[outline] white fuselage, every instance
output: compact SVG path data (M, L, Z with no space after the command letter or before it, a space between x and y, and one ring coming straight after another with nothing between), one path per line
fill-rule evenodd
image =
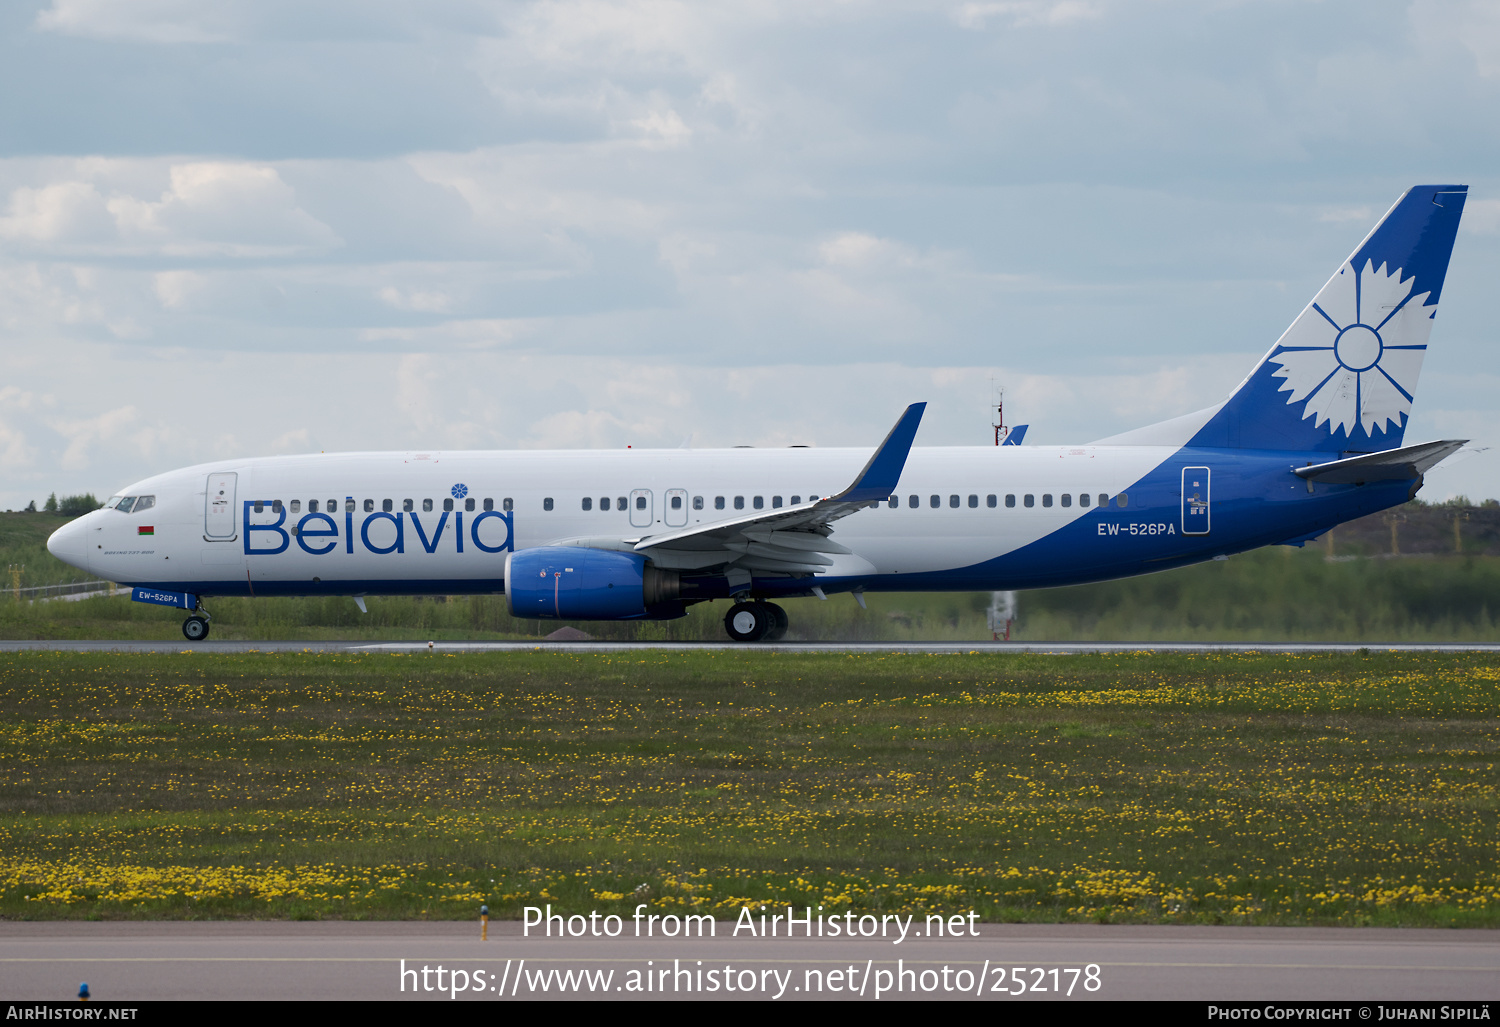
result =
M632 539L830 495L846 485L870 456L869 449L729 449L722 450L537 451L332 454L216 462L148 478L120 491L122 496L154 495L154 506L143 512L95 511L54 541L53 552L100 577L124 583L195 584L237 582L277 595L340 581L348 592L499 591L505 552L576 538ZM837 556L826 574L839 577L939 572L992 559L1031 543L1098 509L1100 495L1111 501L1174 451L1162 447L1025 447L913 448L895 493L897 502L861 511L837 522L833 538L852 553ZM228 528L211 526L209 482L215 476L234 475Z

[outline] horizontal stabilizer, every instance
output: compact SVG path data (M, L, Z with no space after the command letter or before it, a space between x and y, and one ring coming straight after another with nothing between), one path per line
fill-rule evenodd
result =
M1446 440L1399 449L1363 455L1294 469L1295 475L1313 481L1334 484L1344 484L1386 480L1403 480L1419 478L1428 470L1461 448L1469 440Z

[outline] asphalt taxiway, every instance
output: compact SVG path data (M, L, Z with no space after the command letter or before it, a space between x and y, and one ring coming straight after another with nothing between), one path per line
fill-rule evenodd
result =
M1362 1003L1413 1001L1475 1002L1500 999L1500 931L1296 928L977 924L978 937L838 939L733 937L734 922L718 922L712 938L635 938L627 916L621 938L524 938L520 922L491 923L488 941L480 941L479 923L279 922L0 923L0 975L7 1000L70 1000L86 980L97 1001L307 999L455 1001L460 1000L687 998L876 1000L940 998L975 1001L1134 999L1225 1001L1335 1000Z
M119 640L0 640L0 651L180 653L314 652L318 653L513 652L605 653L653 651L724 651L791 653L1050 654L1054 655L1145 652L1205 653L1331 653L1386 652L1424 653L1500 652L1500 643L1366 643L1112 642L784 642L748 644L731 642L493 641L374 642L368 641L263 641L209 639L203 642Z

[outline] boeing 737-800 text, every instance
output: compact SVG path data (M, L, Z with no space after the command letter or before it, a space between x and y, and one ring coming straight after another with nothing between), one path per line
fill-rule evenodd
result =
M1464 444L1456 439L1405 447L1404 433L1466 196L1465 186L1427 185L1405 192L1229 398L1206 409L1093 443L1060 447L912 448L925 404L911 405L877 449L783 449L353 453L228 460L166 473L136 483L50 537L51 553L95 575L133 587L133 599L188 609L184 633L196 641L209 633L204 597L502 593L518 617L588 620L679 617L694 602L730 600L725 629L738 641L779 638L788 622L775 598L840 592L1023 589L1099 580L1170 568L1271 544L1299 545L1339 523L1405 502L1421 487L1424 472Z

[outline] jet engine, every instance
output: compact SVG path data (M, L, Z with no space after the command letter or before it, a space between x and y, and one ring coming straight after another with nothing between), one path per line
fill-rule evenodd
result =
M510 614L519 618L602 620L681 616L679 573L656 568L644 556L634 553L565 546L543 546L509 553L505 566L505 593Z

